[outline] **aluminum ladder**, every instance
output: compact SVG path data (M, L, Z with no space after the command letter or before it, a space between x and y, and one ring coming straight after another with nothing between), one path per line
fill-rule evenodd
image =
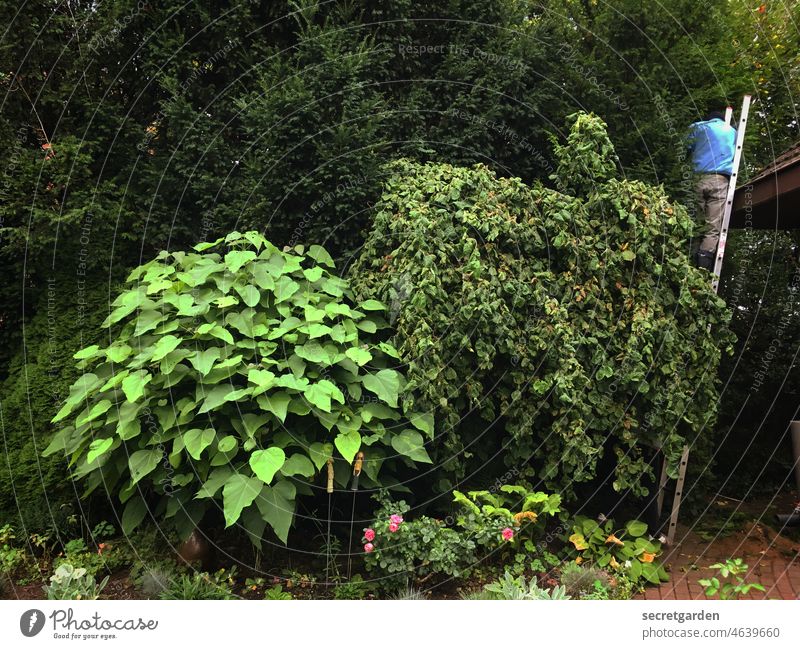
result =
M731 176L729 182L713 272L712 285L714 292L718 292L720 278L725 252L731 215L741 159L745 132L751 100L751 95L744 95L737 133ZM674 542L687 469L690 447L686 445L683 449L679 465L679 471L676 483L667 535L667 544L671 546ZM666 458L662 462L661 473L658 484L657 509L659 520L661 516L665 489L668 481ZM732 107L727 107L725 118L726 123L730 124L733 111Z

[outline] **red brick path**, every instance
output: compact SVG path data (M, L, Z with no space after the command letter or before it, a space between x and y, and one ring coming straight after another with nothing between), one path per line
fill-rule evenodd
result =
M765 587L766 591L751 590L743 599L800 599L800 560L795 556L794 560L772 559L749 563L750 569L746 579L747 583L759 583ZM670 582L648 588L639 598L650 600L699 600L708 599L704 593L704 589L698 584L698 580L709 576L715 572L708 569L681 571L673 569Z
M659 586L651 586L636 598L651 600L700 600L707 599L697 580L715 575L716 571L709 568L712 563L724 562L726 558L741 557L749 567L745 580L749 583L759 583L765 587L765 592L753 590L740 599L800 599L800 546L763 525L755 525L732 538L721 539L710 543L702 541L691 531L679 528L678 538L681 542L665 554L664 561L669 571L670 581Z

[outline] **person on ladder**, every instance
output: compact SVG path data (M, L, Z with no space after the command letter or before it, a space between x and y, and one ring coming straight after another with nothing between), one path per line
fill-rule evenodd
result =
M725 122L723 110L711 110L703 121L694 122L690 128L689 151L692 157L694 171L698 176L696 184L696 194L698 201L698 214L705 226L703 235L696 244L695 262L698 267L713 271L728 188L732 171L736 139L736 130Z

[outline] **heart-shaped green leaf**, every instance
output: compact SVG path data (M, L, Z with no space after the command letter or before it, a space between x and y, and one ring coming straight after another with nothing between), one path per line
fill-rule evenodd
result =
M352 463L356 454L359 450L361 445L361 435L356 431L351 431L347 433L341 433L336 436L334 443L344 459L349 463Z
M207 375L211 370L214 364L220 358L220 348L213 347L208 349L195 352L193 356L189 357L189 361L199 373L203 376Z
M199 461L202 453L213 441L216 435L215 431L211 428L205 429L193 429L186 432L183 437L186 450L192 458Z
M284 465L280 469L282 474L287 477L298 475L308 478L314 475L315 471L314 466L309 458L303 454L299 453L295 453L285 461Z
M91 463L100 456L104 454L113 444L113 438L106 438L102 439L95 439L90 445L87 455L87 463Z
M294 515L296 490L293 484L287 480L283 480L276 483L273 487L265 486L256 501L257 506L263 517L273 529L276 535L283 543L287 542L288 534Z
M286 458L284 451L276 447L272 447L267 449L253 452L250 457L249 464L254 473L265 483L269 484L272 480L276 472L281 469L285 462Z
M360 347L352 347L345 350L345 355L350 359L354 361L357 365L362 366L372 360L372 354L367 350Z
M140 370L134 374L131 374L124 379L122 383L122 388L127 400L133 403L143 396L145 386L150 383L153 377L149 373L144 370Z
M225 264L232 273L236 273L242 266L256 258L256 252L251 250L235 250L225 254Z
M333 451L333 444L327 443L313 442L309 448L309 456L319 471L324 467L328 459L332 457Z
M363 379L362 383L364 388L375 394L383 401L393 407L397 407L398 394L400 390L401 380L400 374L397 371L389 369L382 369L378 373L366 375Z
M178 347L178 346L182 341L182 339L170 334L162 337L156 342L151 359L153 361L159 361L164 358L168 354Z
M133 484L135 484L154 470L162 458L162 452L156 449L140 450L133 453L129 458L128 462Z
M430 463L432 462L427 452L424 447L424 439L418 432L410 430L405 430L393 437L391 443L395 451L402 455L406 456L415 461Z
M243 509L249 506L260 492L264 485L258 478L250 477L237 473L235 473L227 480L223 489L223 510L227 528L233 525L239 518Z

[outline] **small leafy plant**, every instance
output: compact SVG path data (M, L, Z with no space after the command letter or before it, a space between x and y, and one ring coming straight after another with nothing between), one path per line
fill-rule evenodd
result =
M73 556L77 554L83 553L89 551L85 541L81 538L69 540L64 546L64 553L68 556Z
M334 588L333 593L334 599L339 600L360 600L364 599L369 589L368 585L364 581L361 575L356 574L348 581L337 584Z
M222 570L213 574L202 572L196 572L190 575L182 575L173 581L160 593L159 598L163 600L229 600L234 598L230 587L232 579Z
M627 522L622 529L615 528L614 520L609 519L601 523L585 517L577 517L571 534L568 539L573 547L568 553L580 565L590 562L598 567L627 575L634 583L643 580L656 585L669 579L663 567L656 560L661 553L661 544L646 537L647 525L641 521L633 520Z
M566 600L571 599L563 586L557 586L550 590L539 588L534 577L529 582L522 576L514 576L507 570L503 577L496 581L484 586L482 593L474 598L481 599L504 600Z
M262 577L257 577L253 578L246 578L243 592L245 594L250 593L254 593L263 588L266 583L266 579Z
M9 523L0 527L0 574L8 576L14 571L25 563L26 558L25 553L22 549L15 547L16 536L14 532L13 528Z
M90 575L97 575L101 570L112 571L130 563L131 555L127 548L123 546L118 547L115 543L99 540L109 536L92 533L96 543L96 549L91 549L83 538L72 539L64 544L63 551L54 561L55 566L65 563L77 567L85 568ZM106 523L102 523L94 529L113 534L114 528Z
M98 542L106 540L114 536L116 532L115 527L106 520L100 522L92 529L91 534L92 538Z
M719 596L721 600L734 600L754 589L762 592L766 591L764 586L758 583L747 583L742 575L747 575L748 567L741 558L727 559L724 563L717 563L710 566L710 568L717 570L717 574L711 578L697 580L704 589L707 597Z
M36 548L41 558L47 563L49 563L51 559L51 554L54 544L54 533L52 529L47 531L32 533L29 537L31 545ZM0 538L2 535L0 532Z
M284 591L282 585L276 585L271 588L266 590L264 598L266 600L293 600L291 593Z
M85 568L73 566L67 563L62 563L56 569L50 580L50 584L43 588L49 600L97 600L109 581L108 575L98 584L93 575L89 574Z

